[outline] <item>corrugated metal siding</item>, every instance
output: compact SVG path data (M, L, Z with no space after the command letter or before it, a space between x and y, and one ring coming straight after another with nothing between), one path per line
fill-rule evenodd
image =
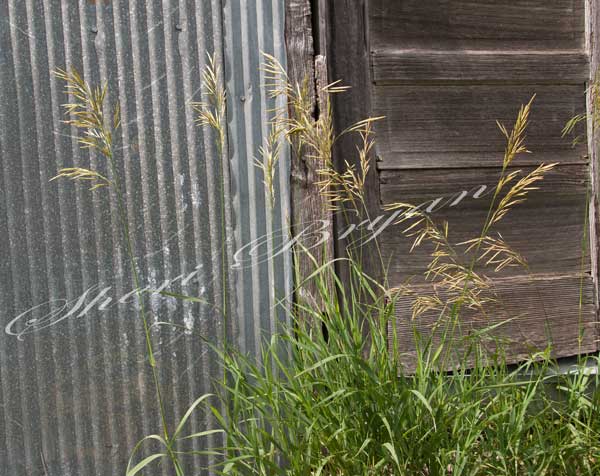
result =
M279 163L275 181L278 188L273 211L269 210L262 172L252 164L256 158L260 159L259 149L269 132L269 123L273 108L281 105L266 97L265 80L261 71L263 52L284 60L285 54L284 29L284 1L258 0L250 2L225 0L224 16L226 52L235 53L226 55L226 67L228 91L230 95L229 121L231 133L230 152L234 188L232 194L234 205L235 239L237 243L256 244L256 248L245 247L235 263L240 265L235 274L238 285L237 317L238 345L243 351L256 352L262 331L275 331L275 323L284 319L283 306L274 306L274 303L282 303L291 297L291 253L281 253L287 239L287 231L291 222L290 209L290 171L289 156L284 155ZM275 256L271 263L265 256ZM278 314L278 319L273 319L274 312ZM251 320L247 316L258 316Z
M117 145L127 199L127 211L143 283L153 289L174 278L193 277L183 288L176 282L170 289L200 296L210 301L221 302L222 242L231 252L273 230L284 229L288 219L288 160L281 161L278 178L281 188L273 218L266 212L261 173L251 165L264 135L269 105L261 88L259 49L283 57L283 9L281 1L233 2L216 0L112 1L3 0L0 4L0 307L4 332L0 332L0 462L2 475L122 475L130 451L140 438L160 429L153 387L145 358L143 334L130 292L133 284L120 233L115 200L106 189L90 193L85 187L64 181L48 182L61 166L80 165L106 170L106 163L78 148L72 129L62 123L63 84L49 73L57 67L76 67L91 82L109 81L109 104L121 103L123 127ZM170 422L183 414L192 400L211 389L211 379L219 376L219 368L197 334L216 337L224 332L222 316L208 305L186 305L155 295L149 297L153 321L187 325L189 332L158 323L152 332L158 349L161 380ZM254 351L262 330L274 330L276 319L270 295L274 288L278 298L290 293L290 256L282 253L272 264L255 258L251 267L230 272L235 340L243 350ZM231 207L233 230L224 237L221 228L220 164L209 133L195 126L189 101L201 99L200 72L210 51L223 56L229 97L229 171L231 175L225 205ZM190 429L200 432L206 425L199 412ZM202 462L191 461L190 470Z

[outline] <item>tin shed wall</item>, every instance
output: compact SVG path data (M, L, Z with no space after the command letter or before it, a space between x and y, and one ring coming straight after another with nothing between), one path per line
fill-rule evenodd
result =
M258 69L260 49L283 58L283 12L279 1L160 0L102 1L7 0L0 2L0 298L0 467L5 475L122 475L132 447L142 436L160 431L156 400L147 362L141 323L137 315L131 275L122 238L114 195L104 188L90 193L85 186L65 181L49 181L61 167L80 166L107 172L104 160L79 148L75 130L64 124L61 104L67 102L63 83L50 73L57 68L77 68L90 83L108 82L108 107L121 104L122 124L116 147L136 259L147 294L168 419L175 422L198 396L211 390L211 380L220 376L219 366L198 335L218 340L226 330L222 313L212 305L185 303L150 292L158 288L197 296L211 303L221 302L224 291L232 306L230 339L249 352L256 350L261 331L276 328L273 288L283 296L290 291L290 257L282 253L272 262L252 258L241 270L231 269L233 254L251 240L285 227L288 215L287 158L282 159L278 176L277 209L267 214L262 178L252 163L264 136L268 105ZM202 99L201 74L208 52L216 52L225 75L229 98L227 159L221 163L210 132L195 125L190 102ZM190 431L202 431L208 424L200 411L190 424ZM221 272L225 263L230 283L224 290ZM204 461L189 460L190 470ZM227 181L222 189L222 164Z

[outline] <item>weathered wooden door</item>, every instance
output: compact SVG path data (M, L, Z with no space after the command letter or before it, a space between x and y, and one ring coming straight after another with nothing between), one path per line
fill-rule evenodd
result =
M595 203L593 133L586 136L586 120L576 133L585 135L582 142L573 148L572 137L562 138L561 130L571 117L590 111L588 88L596 66L596 1L574 0L393 0L329 1L329 38L330 74L353 86L353 93L338 101L338 117L358 119L357 115L386 116L377 126L377 171L371 183L373 215L385 214L383 207L398 201L424 205L435 221L448 220L450 238L454 243L478 236L490 205L491 191L500 177L505 141L497 126L496 119L511 128L520 106L536 94L526 144L532 153L519 155L510 168L528 170L541 163L559 163L527 201L512 211L496 229L507 242L527 259L528 267L511 267L498 272L476 268L490 277L497 300L483 317L479 312L464 312L465 328L481 328L508 319L514 319L496 331L510 343L510 359L515 361L550 342L557 357L597 350L596 260ZM427 293L432 285L423 276L432 249L426 245L409 252L412 241L402 236L398 227L388 227L379 238L385 260L390 262L390 285L400 285L410 278L420 292ZM407 350L412 345L410 298L406 298L398 309L397 327ZM417 324L425 332L437 315L422 316Z

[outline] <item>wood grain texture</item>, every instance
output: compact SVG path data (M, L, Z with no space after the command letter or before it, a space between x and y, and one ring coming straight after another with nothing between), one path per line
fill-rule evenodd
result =
M600 64L600 9L596 0L570 0L551 2L544 0L371 0L369 15L373 115L387 116L377 126L380 203L406 202L431 205L434 220L450 222L450 241L458 242L478 236L488 211L491 194L473 197L483 184L491 190L497 182L506 142L496 124L497 119L511 129L519 107L536 94L526 141L533 153L520 155L514 164L527 170L542 162L560 162L525 203L511 212L496 228L507 242L528 260L529 269L511 268L495 273L478 265L477 270L492 277L502 304L492 306L486 320L472 313L463 313L464 330L477 329L510 318L517 318L497 333L509 342L509 359L515 362L527 356L532 350L544 348L550 336L557 357L597 350L597 288L599 263L596 245L600 231L597 192L600 180L595 161L596 131L584 124L574 133L585 138L579 146L573 149L570 138L561 138L566 121L592 107L586 85ZM432 287L423 277L432 249L426 245L410 253L412 240L403 236L398 228L389 227L379 236L385 260L389 263L389 283L396 286L411 278L424 294ZM406 296L399 304L396 325L406 352L405 363L415 362L410 318L410 299ZM594 221L591 239L586 229L591 186ZM429 331L435 316L425 316L418 324L423 332ZM586 329L581 347L578 342L579 323ZM578 305L581 290L584 306Z
M500 344L505 349L508 362L515 363L527 358L532 352L544 350L550 344L555 358L596 351L597 342L594 297L594 285L589 275L567 275L542 275L497 279L493 284L496 302L488 304L484 315L467 310L461 312L460 329L453 334L455 343L449 346L455 353L450 356L448 368L456 368L456 364L464 358L465 341L463 337L498 324L502 324L491 332L484 335L489 336L488 351L494 351ZM434 328L440 324L439 315L425 315L415 320L411 319L411 298L402 296L397 303L395 322L390 324L389 331L391 350L395 324L400 354L399 358L408 373L415 368L415 351L414 330L424 336L433 335L434 345L440 342L441 331ZM429 284L417 288L418 293L426 294L432 292ZM578 337L581 329L582 335L581 344Z
M318 247L312 247L314 236L306 243L301 235L308 223L330 223L322 228L323 233L333 233L333 219L317 183L319 179L319 172L323 167L323 162L310 157L310 153L302 148L293 147L291 168L292 230L300 245L296 249L295 258L297 269L297 279L302 282L313 273L315 267L314 258L318 266L333 259L333 243L329 241ZM313 42L311 4L309 0L286 0L286 11L285 31L288 76L293 85L307 83L307 93L314 108L315 120L318 113L316 88L317 80L322 84L327 84L326 68L320 67L318 71L321 78L317 79ZM296 296L297 299L306 299L310 302L318 304L319 293L313 279L297 291L304 296ZM311 250L312 258L302 251L303 247Z
M584 47L583 35L585 28L584 2L580 0L562 0L558 1L538 0L404 0L400 1L372 0L370 7L370 16L369 20L372 45L375 50L400 48L485 49L526 49L542 47L546 49L579 49Z
M519 82L550 83L569 83L582 84L588 79L589 71L588 56L582 52L522 51L437 51L416 49L403 51L390 50L374 51L372 55L373 80L375 84L418 83L467 81L474 82Z
M587 88L586 109L588 116L588 145L590 160L591 190L590 211L590 222L592 275L596 291L595 300L597 317L600 308L599 303L600 265L600 254L598 248L600 241L600 167L598 163L600 145L600 132L595 126L593 118L596 106L590 87ZM600 79L600 32L600 6L597 0L586 0L588 8L587 29L587 43L590 60L590 66L588 86ZM600 337L600 317L597 329Z
M334 123L338 133L354 123L371 116L371 81L369 63L369 49L367 29L367 0L328 0L327 5L329 32L328 56L329 74L332 81L340 79L351 88L347 93L335 95L333 99ZM359 159L356 148L360 143L360 137L356 134L346 134L339 139L334 150L334 159L340 170L345 168L345 161L357 165ZM378 174L374 159L367 178L365 192L365 202L370 215L379 209ZM360 251L363 257L362 267L367 274L376 278L381 278L381 267L371 243ZM356 222L356 214L337 213L336 218L336 229L345 229L349 222ZM336 240L336 258L347 256L347 247L353 238L351 235L348 240ZM342 280L348 280L348 271L340 260L338 270Z
M464 151L442 152L404 152L393 154L378 162L378 167L381 171L385 170L418 169L429 169L443 167L447 169L458 168L465 168L496 167L501 164L503 153L497 150L472 152ZM559 163L563 165L576 164L588 164L589 160L585 144L572 148L561 147L554 150L550 149L534 150L527 154L519 154L518 163L523 166L534 165L541 163Z
M541 183L540 189L531 192L527 201L515 207L492 231L499 232L507 243L527 260L531 273L572 273L590 270L589 257L582 263L582 253L587 252L587 245L584 240L589 175L587 166L560 166L549 173ZM489 208L494 189L499 177L500 169L475 169L408 171L386 171L381 173L381 197L384 204L404 202L422 206L422 210L429 210L432 218L436 223L449 222L449 238L452 243L459 243L479 236ZM389 263L389 280L392 286L399 285L409 279L416 283L425 282L423 272L429 262L433 246L425 244L410 252L413 240L403 235L401 225L388 227L379 238L385 261ZM482 264L475 269L491 276L512 276L526 274L526 270L520 267L506 268L499 273L494 273L493 268L484 269ZM471 257L465 256L464 263L469 265ZM456 248L461 252L465 248L460 246ZM523 168L524 173L532 168ZM392 216L388 210L385 216Z
M561 138L562 129L567 120L585 109L584 85L527 85L406 85L374 86L374 114L387 117L376 126L379 159L384 162L386 168L403 167L404 154L422 153L424 161L419 167L457 167L472 166L472 159L462 162L461 156L465 154L471 157L482 154L482 166L496 166L500 163L505 145L505 139L498 129L497 120L510 128L514 121L519 107L536 94L527 135L527 147L541 155L544 151L564 152L566 160L572 162L574 158L585 154L585 145L578 151L573 151L570 138ZM586 133L583 126L579 133ZM429 161L427 154L432 154Z

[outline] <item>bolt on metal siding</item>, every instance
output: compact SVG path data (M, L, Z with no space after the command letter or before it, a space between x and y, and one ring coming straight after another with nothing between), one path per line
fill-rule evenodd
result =
M173 424L197 397L210 391L221 370L199 335L219 340L224 333L245 352L256 352L263 332L272 332L283 317L273 304L290 293L291 257L282 252L272 262L255 257L229 273L229 289L222 289L223 243L229 268L233 262L233 252L274 231L280 238L263 240L269 252L281 250L289 217L289 158L283 157L278 169L275 211L268 212L261 172L252 165L265 136L271 103L265 96L259 67L261 49L284 60L283 1L272 0L252 2L221 0L106 1L6 0L0 3L0 335L0 463L3 475L123 475L130 452L141 437L161 430L130 273L113 193L104 188L90 193L84 185L61 180L49 182L60 167L83 166L108 174L104 159L79 148L76 130L64 124L61 105L67 101L62 82L50 73L57 68L77 68L90 83L108 82L110 109L119 101L123 119L116 146L136 258L147 296L168 420ZM210 131L196 126L189 102L202 100L201 73L208 52L216 52L224 71L228 96L228 151L225 188L221 189L221 163ZM224 290L231 303L231 330L226 329L220 311L209 304L183 303L151 292L160 288L220 303ZM189 431L202 431L210 424L199 410L189 424ZM231 213L224 231L220 218L223 204ZM189 458L189 471L207 461ZM196 442L190 449L202 449L203 442ZM165 465L157 474L171 474Z

